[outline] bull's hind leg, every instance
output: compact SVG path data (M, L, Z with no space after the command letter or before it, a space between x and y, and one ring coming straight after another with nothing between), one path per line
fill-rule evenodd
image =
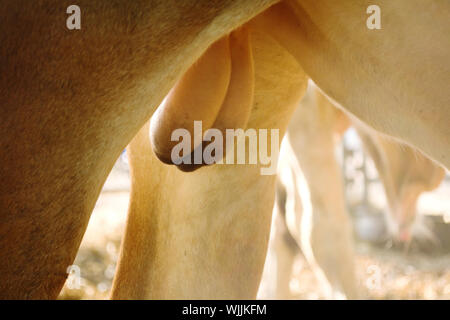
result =
M85 0L76 1L82 10L82 30L68 30L65 24L67 3L63 1L47 0L43 1L2 1L0 8L0 111L0 294L0 298L56 298L65 280L67 268L73 261L99 192L116 158L146 121L182 72L186 70L208 45L243 23L273 2L269 0L177 1L152 1L143 0L114 2Z
M242 164L209 166L190 173L181 172L174 167L162 164L153 154L149 140L149 127L145 126L129 146L129 152L133 183L129 215L117 273L113 287L112 298L255 298L264 263L269 235L275 187L275 175L261 175L261 165ZM254 102L247 128L258 129L279 129L281 139L291 114L304 92L306 85L306 77L296 61L271 39L257 32L252 32L251 37L255 73ZM248 144L246 150L248 159Z

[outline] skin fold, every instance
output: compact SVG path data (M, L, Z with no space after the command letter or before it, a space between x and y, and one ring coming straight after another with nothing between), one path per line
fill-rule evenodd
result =
M171 158L171 152L176 143L170 140L173 131L179 128L187 129L191 137L194 137L194 121L202 121L205 131L212 126L219 112L225 98L230 80L231 68L230 46L228 35L210 46L198 61L194 63L178 82L152 117L151 126L150 137L153 149L158 158L165 163L172 163ZM198 147L198 145L193 145L192 148Z
M172 132L178 128L186 129L192 144L189 154L184 157L189 159L189 164L181 163L176 166L183 171L192 171L206 164L203 158L199 164L195 163L194 149L199 148L202 154L208 143L195 144L194 121L202 121L202 138L206 137L205 132L211 128L218 130L225 136L225 129L245 128L249 118L253 100L254 77L253 72L253 62L247 28L242 27L212 45L202 56L186 73L170 92L168 96L152 117L150 128L150 138L155 155L163 162L167 164L172 164L172 151L178 141L172 141ZM224 142L221 146L222 152L216 158L222 158L225 152ZM177 159L182 159L178 155Z

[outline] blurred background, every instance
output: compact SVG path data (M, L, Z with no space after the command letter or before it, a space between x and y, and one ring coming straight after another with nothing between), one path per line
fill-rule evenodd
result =
M372 160L365 154L358 136L353 129L349 129L335 149L343 172L347 208L352 217L356 256L356 271L359 287L362 291L362 298L373 299L450 299L450 177L448 173L439 187L431 192L422 193L417 203L418 221L428 232L422 237L414 237L407 245L398 245L388 237L385 216L387 208L385 193ZM105 184L90 220L90 222L72 269L68 270L69 276L59 299L107 299L113 279L121 241L125 226L130 186L129 169L125 150L118 160ZM326 299L313 272L301 253L296 256L289 286L293 299ZM263 283L258 297L265 298Z

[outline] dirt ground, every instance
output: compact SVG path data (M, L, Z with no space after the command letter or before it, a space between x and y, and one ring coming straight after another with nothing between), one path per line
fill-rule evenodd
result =
M406 254L388 249L384 249L361 243L357 243L356 248L356 267L362 299L450 299L450 254L432 256L421 253L412 253ZM290 285L292 293L296 299L324 299L324 296L312 271L303 257L299 257L294 267L294 275Z
M406 253L400 250L381 245L376 246L363 242L356 242L356 265L361 288L366 299L450 299L450 251L436 250L426 253L416 250L411 250ZM129 193L129 184L127 172L122 165L118 164L111 174L97 203L79 252L74 263L74 273L80 272L79 278L71 273L61 294L59 299L107 299L109 294L119 252L121 238L124 230ZM291 281L291 291L297 299L324 299L323 295L314 275L304 259L299 256L294 267L294 274ZM424 207L428 203L433 203L432 197L428 195L419 205ZM436 194L448 200L447 188L444 193L440 190ZM450 212L440 212L448 217ZM442 207L438 210L447 210L446 206Z

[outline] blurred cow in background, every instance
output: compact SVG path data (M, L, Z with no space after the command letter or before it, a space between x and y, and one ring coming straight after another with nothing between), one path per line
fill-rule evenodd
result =
M360 297L355 273L351 216L346 207L341 169L336 158L335 149L337 143L352 123L356 128L365 148L374 161L384 188L388 205L387 219L389 228L394 238L403 241L411 241L411 232L416 216L416 203L422 192L430 191L438 187L445 174L444 169L422 155L417 151L376 131L335 107L329 99L314 86L310 85L308 91L291 120L281 151L278 173L277 194L274 210L274 223L268 257L275 257L266 268L263 282L270 294L260 293L266 298L288 299L292 298L289 287L294 259L300 248L323 288L325 296L329 298L345 298L352 299Z
M419 198L422 193L431 191L437 188L445 177L445 170L434 162L420 153L420 151L400 143L392 138L384 135L375 131L353 117L352 122L362 142L364 149L372 159L384 188L388 207L388 214L385 215L389 232L395 241L406 243L410 242L414 236L433 238L433 236L423 224L418 221L417 210L417 203Z

